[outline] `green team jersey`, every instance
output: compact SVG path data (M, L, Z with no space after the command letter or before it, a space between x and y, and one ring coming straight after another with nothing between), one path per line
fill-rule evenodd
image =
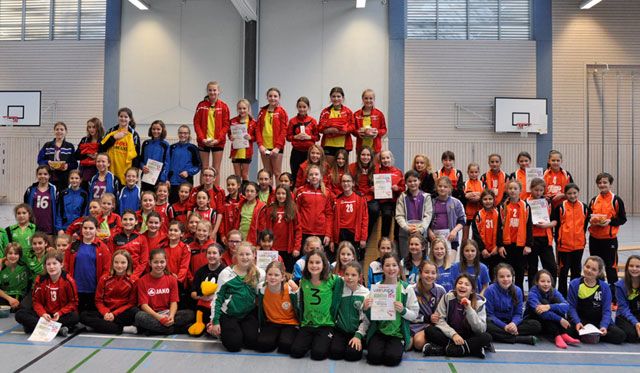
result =
M212 302L212 312L211 317L214 325L219 324L221 313L226 315L241 319L248 315L256 306L257 288L259 281L264 281L265 275L263 269L258 269L256 286L254 287L247 285L244 280L246 276L239 276L233 269L233 265L223 269L218 276L218 289L214 295Z
M342 294L336 317L336 328L347 333L352 334L361 340L366 334L369 325L369 321L364 314L363 309L364 300L369 294L369 290L360 284L355 290L352 290L345 284L343 288Z
M16 242L22 247L24 256L31 252L31 238L34 234L36 232L36 228L35 224L31 223L23 229L17 224L7 227L6 232L9 242ZM4 256L4 250L3 252L3 258Z
M30 279L33 284L39 275L43 273L44 269L44 261L45 255L43 255L41 259L38 259L34 253L31 250L27 255L23 255L21 259L21 263L25 265L28 269L30 275Z
M20 300L25 296L28 290L29 276L29 272L27 267L19 264L14 268L5 267L0 272L0 289L12 297Z
M302 315L301 326L309 326L313 327L328 326L334 326L336 313L339 300L339 295L342 291L342 279L332 273L328 279L315 286L307 278L302 278L300 282L301 301L303 306ZM336 296L336 288L339 292Z
M400 313L396 312L395 314L396 316L394 320L386 321L380 321L380 325L379 329L381 333L385 335L394 337L403 338L402 327L402 322ZM402 293L403 287L401 282L398 282L396 292L396 301L402 302Z
M5 256L5 249L9 242L8 237L5 230L2 228L0 228L0 258L4 258Z

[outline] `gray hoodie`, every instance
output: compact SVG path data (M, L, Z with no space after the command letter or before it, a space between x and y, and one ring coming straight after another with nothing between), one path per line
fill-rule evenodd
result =
M486 331L486 318L485 299L477 293L476 309L472 309L471 304L465 308L465 316L468 323L474 333L482 333ZM440 318L436 325L447 337L451 338L456 334L458 334L456 330L451 327L447 322L448 312L450 301L456 298L454 291L451 291L443 296L437 307L436 312L440 313Z

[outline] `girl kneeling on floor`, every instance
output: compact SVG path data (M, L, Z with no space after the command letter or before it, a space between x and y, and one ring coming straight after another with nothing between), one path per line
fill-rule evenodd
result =
M276 261L269 263L266 269L266 280L258 286L258 313L260 328L260 332L257 339L257 350L261 352L270 352L277 348L279 353L289 354L298 331L297 288L293 288L287 274L283 263Z
M303 358L311 350L311 360L323 360L328 357L331 340L343 287L343 280L338 276L331 273L330 265L322 249L315 249L308 254L302 278L300 282L299 297L299 303L301 319L301 328L293 343L291 350L291 358Z
M150 262L151 272L145 275L137 281L138 304L140 309L136 314L135 319L137 327L142 329L146 334L182 334L187 332L187 328L193 321L194 315L192 310L178 310L179 291L176 277L170 274L167 268L167 256L164 249L153 249L150 254Z
M218 277L218 288L212 301L211 323L208 327L208 332L220 338L223 345L230 352L240 351L242 347L250 349L256 349L257 345L259 323L256 310L256 300L258 284L265 279L265 273L255 265L255 249L250 242L243 241L239 244L235 254L235 264L225 268Z
M541 325L537 320L528 318L523 320L523 297L522 290L518 287L514 285L514 280L515 272L509 264L501 263L495 267L495 274L496 282L489 286L484 295L486 299L487 321L487 330L491 335L494 341L506 343L519 343L533 345L537 344L537 338L534 336L539 333L541 329Z
M390 254L386 254L381 258L384 276L381 284L396 285L396 299L394 303L394 308L396 312L395 319L388 321L372 321L367 334L368 353L367 360L369 364L376 365L396 366L400 364L404 350L411 349L410 322L415 320L418 316L419 307L414 290L402 279L402 274L398 258ZM373 298L367 298L364 307L367 317L371 319L370 309L373 302Z
M39 276L34 283L32 292L33 308L22 308L16 313L15 318L17 322L23 325L25 333L32 333L41 317L48 321L56 321L62 324L59 335L66 337L70 329L74 327L78 322L79 318L77 310L78 306L78 295L75 282L72 277L63 270L63 255L56 251L50 251L45 254L45 273Z
M426 332L428 342L423 349L424 356L441 356L458 357L473 356L485 359L485 347L491 344L491 335L486 332L486 322L485 299L477 293L475 281L466 273L462 273L455 281L454 289L443 296L436 310L440 317L436 325L427 327Z
M535 285L529 290L526 311L526 318L538 320L541 324L542 334L548 335L558 348L566 349L568 344L577 344L581 342L567 334L570 324L566 317L569 306L560 292L554 288L554 284L551 273L544 269L537 272L535 276Z
M125 250L119 250L113 253L110 273L101 277L96 288L95 299L96 310L83 311L80 317L82 324L91 328L97 333L112 334L120 334L124 332L136 334L138 329L134 326L137 310L136 306L137 296L135 285L131 278L133 271L133 261L131 255Z

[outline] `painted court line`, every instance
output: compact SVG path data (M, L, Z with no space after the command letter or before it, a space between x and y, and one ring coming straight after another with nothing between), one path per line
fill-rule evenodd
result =
M79 362L70 369L66 373L71 373L75 371L101 351L101 348L98 348L93 352ZM108 340L100 347L106 347L115 339L112 338Z
M170 338L166 337L162 338L153 338L130 336L115 336L95 334L82 334L78 337L83 337L103 339L108 339L112 338L117 339L122 339L150 341L159 341L182 342L189 342L205 344L215 344L222 343L218 340L210 340L202 339Z
M137 361L127 370L127 373L131 373L135 371L151 354L154 351L158 351L155 349L161 345L164 342L160 340L157 340L149 351L148 349L147 352Z
M506 349L496 349L496 353L505 352L524 353L535 354L542 353L549 354L547 353L560 354L567 354L572 355L577 354L600 355L628 355L639 356L640 354L637 352L627 352L605 351L578 351L570 350L572 351L563 350L565 351L557 350L528 350Z

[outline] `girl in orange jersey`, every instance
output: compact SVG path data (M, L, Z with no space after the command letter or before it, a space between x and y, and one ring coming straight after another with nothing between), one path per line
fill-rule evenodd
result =
M484 190L481 194L480 199L482 204L482 208L476 214L472 222L472 228L473 236L479 247L481 262L487 265L491 281L494 281L495 274L494 269L500 262L501 258L497 249L497 234L499 214L497 209L494 204L495 202L495 196L491 190Z
M500 204L506 199L505 192L505 186L509 178L505 172L501 170L501 165L502 161L500 155L495 153L488 156L488 163L490 168L481 178L487 188L491 189L496 197L496 204Z
M569 183L573 183L573 179L570 173L561 167L562 161L562 154L556 150L550 150L548 158L548 167L543 176L546 184L546 189L545 196L555 209L565 198L563 191L565 186Z
M480 167L477 163L470 163L467 168L468 180L464 182L464 198L462 201L465 207L466 221L465 227L463 229L462 242L465 242L469 237L469 230L476 213L482 208L481 197L480 199L482 193L485 188L484 183L479 179Z

